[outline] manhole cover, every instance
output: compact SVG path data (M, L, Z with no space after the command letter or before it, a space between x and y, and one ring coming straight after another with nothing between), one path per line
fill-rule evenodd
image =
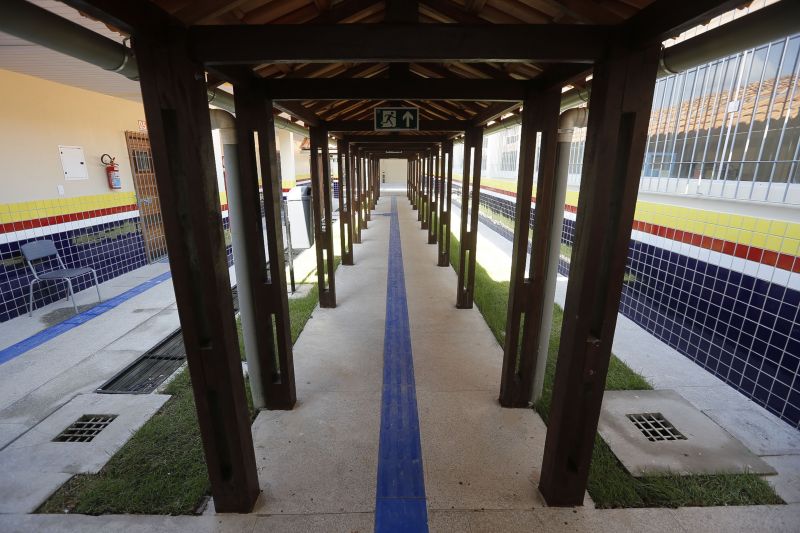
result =
M650 442L663 441L686 440L686 437L682 434L660 413L643 413L639 414L630 414L626 415Z
M53 439L54 442L82 442L80 443L90 442L115 419L117 415L99 414L88 414L82 416Z

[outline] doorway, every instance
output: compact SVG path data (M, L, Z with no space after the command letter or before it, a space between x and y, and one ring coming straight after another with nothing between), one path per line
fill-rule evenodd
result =
M151 149L147 133L128 131L125 132L133 179L140 216L141 225L148 261L152 263L163 259L167 254L166 242L158 190L156 180Z

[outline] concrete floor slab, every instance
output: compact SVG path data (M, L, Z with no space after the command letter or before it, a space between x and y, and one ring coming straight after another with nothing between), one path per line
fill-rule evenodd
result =
M188 516L105 515L101 516L40 514L38 515L12 515L0 516L0 529L5 533L29 533L33 531L53 533L102 533L115 532L136 533L172 533L180 531L190 531L194 533L251 533L259 517L252 515L226 515L194 517Z
M351 533L371 533L374 528L374 514L370 513L348 513L269 516L258 516L252 529L253 533L287 533L310 532Z
M779 474L767 477L767 481L775 488L776 493L787 503L800 503L800 455L787 455L783 456L766 456L761 458L773 467Z
M48 473L96 473L132 435L146 421L158 410L169 397L165 395L111 395L85 394L76 397L12 443L0 453L0 471L13 470ZM112 414L118 416L90 442L53 442L54 438L76 420L84 414Z
M10 513L32 513L51 495L64 483L71 478L72 474L67 473L30 471L22 465L20 469L7 468L7 464L3 469L2 481L0 479L0 515ZM0 527L6 517L0 516ZM3 526L0 530L6 531Z
M672 511L679 524L688 532L721 533L751 533L755 532L784 533L796 533L800 528L800 506L795 505L779 506L720 507L702 508L680 508Z
M775 474L775 470L675 392L667 390L649 391L605 391L598 431L620 461L633 476L666 474L743 473ZM629 414L662 414L686 439L650 441L629 418Z
M708 416L727 429L750 449L759 455L777 455L800 454L800 432L777 419L767 416L755 409L732 409L712 409L705 411Z

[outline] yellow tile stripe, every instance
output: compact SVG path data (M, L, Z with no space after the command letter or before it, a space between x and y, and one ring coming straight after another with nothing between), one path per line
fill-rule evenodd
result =
M800 224L790 222L752 217L657 203L639 201L636 207L635 220L700 235L795 256L800 255ZM516 193L516 181L487 178L481 178L481 185ZM571 190L566 193L566 205L577 206L579 192Z
M18 222L22 221L96 210L136 204L136 194L132 191L64 198L60 198L23 202L0 204L0 224ZM221 205L227 203L227 195L225 191L219 191Z
M129 205L137 203L134 192L120 192L86 196L40 200L35 201L0 204L0 223L8 223L41 218L51 217L75 213Z

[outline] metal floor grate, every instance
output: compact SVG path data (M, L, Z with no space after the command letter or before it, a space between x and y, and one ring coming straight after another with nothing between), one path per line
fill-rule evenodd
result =
M648 440L653 442L660 441L664 441L687 440L687 437L682 434L660 413L641 413L639 414L630 414L626 415Z
M53 442L82 442L80 443L90 442L115 419L117 415L99 414L84 415L74 422L53 439Z
M135 394L147 394L153 391L183 364L186 358L186 353L181 332L177 330L155 347L140 357L103 385L96 391L100 393Z

